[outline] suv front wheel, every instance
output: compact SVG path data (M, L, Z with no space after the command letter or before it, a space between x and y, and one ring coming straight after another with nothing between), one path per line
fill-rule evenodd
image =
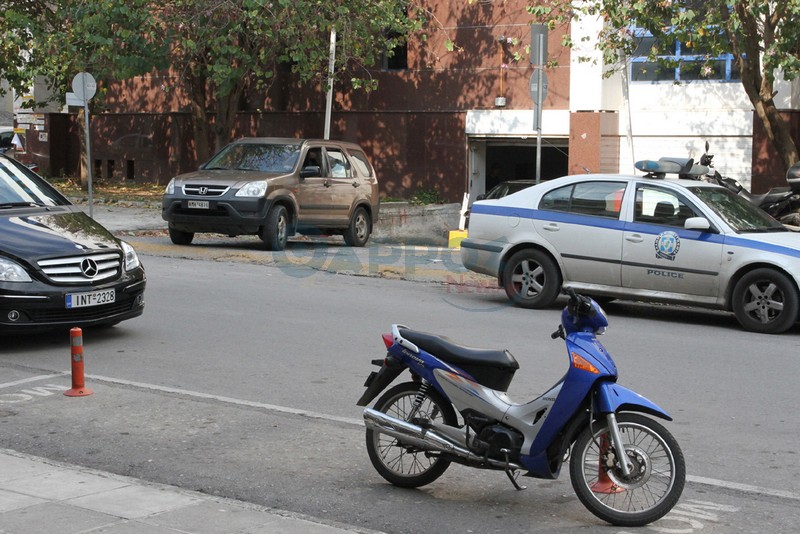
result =
M261 238L265 244L265 249L273 251L280 251L284 249L288 240L289 234L290 222L288 212L284 206L280 205L276 205L269 210L265 224L262 229Z
M175 244L180 245L188 245L192 242L194 237L194 233L185 231L179 230L171 225L170 224L168 228L170 240Z
M370 236L371 228L371 222L370 217L365 208L357 207L351 219L348 227L343 234L345 242L348 246L355 247L361 247L365 246Z

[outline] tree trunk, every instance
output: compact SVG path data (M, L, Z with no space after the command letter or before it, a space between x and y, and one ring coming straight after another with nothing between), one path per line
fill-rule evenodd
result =
M206 79L203 75L187 77L191 92L191 120L195 146L196 167L208 160L211 154L209 146L210 133L210 129L208 121L207 104Z
M88 164L86 146L85 112L83 106L78 110L77 117L77 121L79 144L79 177L82 190L88 190Z
M753 102L756 114L761 120L763 124L768 138L783 160L786 170L800 159L796 145L787 122L776 107L772 98L765 101L760 99Z
M764 21L759 20L748 7L746 1L733 4L740 24L736 24L734 17L726 17L727 34L741 77L742 84L756 114L762 122L768 139L780 155L787 169L799 160L800 156L788 124L775 106L774 97L773 73L765 71L760 55L765 41L769 43L774 40L775 32L774 21L771 17ZM726 4L717 6L724 14L728 8Z
M223 97L218 97L215 130L216 149L219 149L229 143L233 136L239 107L239 103L243 90L243 84L237 84L229 94Z

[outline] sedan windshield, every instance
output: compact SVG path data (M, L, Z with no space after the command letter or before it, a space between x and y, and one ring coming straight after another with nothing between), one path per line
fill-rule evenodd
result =
M745 199L728 190L722 188L700 187L688 188L706 204L708 208L721 218L737 233L787 231L783 225L768 214Z
M291 172L297 163L300 151L300 145L273 144L234 143L226 147L211 159L203 168L209 170L241 170L258 171L272 173L284 173Z
M44 180L22 165L9 159L0 158L0 210L20 207L65 205L70 203Z

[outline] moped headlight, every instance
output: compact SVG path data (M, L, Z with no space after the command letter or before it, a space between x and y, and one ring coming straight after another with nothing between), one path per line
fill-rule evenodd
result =
M173 177L167 185L165 190L165 194L169 195L173 195L175 191L175 180Z
M17 263L9 259L0 257L0 282L32 282L31 278L23 267Z
M237 197L262 197L266 193L267 187L267 180L261 180L259 181L249 182L240 188L235 195Z
M133 247L127 243L121 240L121 245L124 256L124 265L126 271L130 271L136 268L140 267L141 263Z

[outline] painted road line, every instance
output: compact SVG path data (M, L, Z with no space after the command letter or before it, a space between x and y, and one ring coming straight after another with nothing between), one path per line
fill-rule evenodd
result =
M336 416L322 413L263 403L210 394L188 390L107 377L98 375L85 375L88 378L96 381L127 386L136 388L216 401L233 405L258 408L283 413L362 427L364 426L363 420ZM697 476L687 475L686 480L691 483L698 484L759 495L777 497L785 499L800 501L800 494L790 491L778 490L756 486Z
M58 374L45 375L41 375L15 381L0 384L0 389L11 387L32 382L39 381L61 376L67 373L56 373Z
M87 379L135 387L143 389L163 392L217 401L234 405L259 408L289 414L359 426L364 426L363 420L336 416L310 411L251 401L187 390L125 380L95 375L86 375Z
M687 475L686 480L692 483L712 486L720 488L733 490L761 495L777 497L785 499L800 501L800 494L790 491L778 490L745 484L738 483L697 476Z

